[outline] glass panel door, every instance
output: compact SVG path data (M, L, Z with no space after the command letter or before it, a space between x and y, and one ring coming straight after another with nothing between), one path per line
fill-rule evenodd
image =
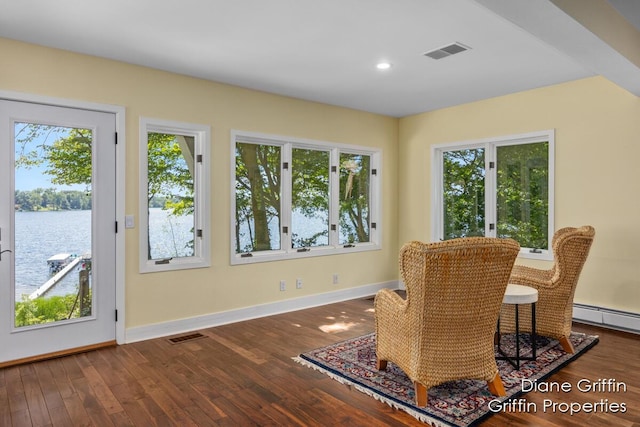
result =
M115 340L115 118L113 114L21 102L0 101L0 249L6 251L0 259L0 357L0 363L62 352Z

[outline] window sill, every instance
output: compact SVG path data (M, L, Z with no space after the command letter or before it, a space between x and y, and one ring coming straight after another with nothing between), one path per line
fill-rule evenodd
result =
M379 244L369 243L361 243L350 247L338 246L313 247L308 250L298 252L297 248L289 251L275 251L251 252L251 256L241 256L244 254L232 254L230 262L231 265L240 265L264 262L281 261L296 259L310 258L322 256L347 254L379 250L382 248Z
M197 258L171 258L168 262L156 263L156 261L162 261L160 260L152 260L140 263L140 273L148 273L168 271L191 269L211 267L211 261L199 257Z
M541 260L548 261L553 261L553 255L550 251L546 250L541 250L541 252L531 252L531 248L521 248L519 253L518 258L527 259Z

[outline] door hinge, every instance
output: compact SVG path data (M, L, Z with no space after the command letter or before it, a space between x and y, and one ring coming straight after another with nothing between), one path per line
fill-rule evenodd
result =
M283 162L283 170L288 170L289 166L289 163L287 162Z
M117 146L118 142L118 134L116 131L115 136L115 143Z
M372 169L371 172L372 175L377 176L377 169Z
M283 226L282 228L282 232L285 234L288 234L288 228L287 226Z
M489 168L491 169L495 168L495 162L491 161L490 163L489 161Z
M489 229L492 230L496 229L495 228L495 224L491 223L489 225Z
M196 237L201 237L203 236L203 232L202 229L197 229L196 232Z
M199 163L202 163L203 161L203 156L202 154L198 154L196 157L196 161Z
M331 172L337 172L337 166L331 166Z
M116 221L115 224L115 233L118 233L118 221Z
M115 320L117 323L118 319L118 311L116 308L115 313Z

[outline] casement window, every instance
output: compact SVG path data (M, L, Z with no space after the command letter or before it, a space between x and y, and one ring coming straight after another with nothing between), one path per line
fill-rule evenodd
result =
M379 190L381 151L365 147L306 140L245 132L233 131L231 140L233 157L232 184L231 264L238 264L380 249Z
M432 217L432 237L436 240L445 240L458 237L481 236L512 238L521 244L520 256L528 258L551 259L550 245L554 230L553 202L554 188L554 130L488 139L479 141L437 145L432 147L432 180L434 184L432 203L434 210Z
M210 266L210 213L209 192L210 161L209 157L210 131L209 126L144 118L140 118L140 272L151 272L204 267Z

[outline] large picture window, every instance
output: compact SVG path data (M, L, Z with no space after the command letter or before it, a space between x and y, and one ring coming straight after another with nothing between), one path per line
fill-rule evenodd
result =
M232 251L231 263L236 264L379 249L378 203L380 199L377 180L379 175L380 151L376 149L317 141L301 140L238 131L232 133L234 174L233 179Z
M550 259L551 255L550 246L553 233L553 196L554 134L552 130L536 133L505 137L473 142L438 145L433 147L433 205L435 209L432 224L433 238L440 240L469 236L482 236L512 238L521 244L521 256L532 258Z
M142 118L140 124L141 159L140 168L141 173L140 228L140 271L147 272L204 267L210 265L209 248L209 198L205 196L209 173L208 147L210 135L209 127L184 123L172 122Z

